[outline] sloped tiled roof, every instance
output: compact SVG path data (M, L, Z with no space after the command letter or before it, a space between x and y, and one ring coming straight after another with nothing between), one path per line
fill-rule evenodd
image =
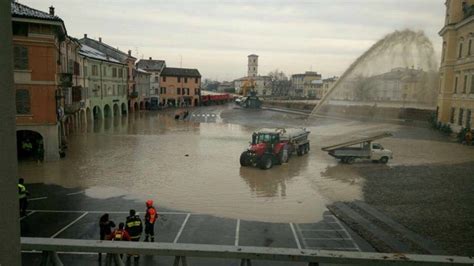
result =
M50 15L49 13L38 10L16 2L11 2L11 11L12 17L16 17L31 18L46 20L58 21L63 22L63 20L57 16L53 15Z
M116 63L122 63L116 59L109 57L105 54L87 45L83 44L82 43L79 53L80 54L87 57L94 59Z
M125 63L128 58L136 59L135 57L131 56L128 55L128 54L101 41L86 37L79 39L79 43L87 45L106 54L110 57L112 57L122 62L123 63Z
M142 59L137 62L137 67L146 70L154 70L161 71L165 65L165 61L163 60L155 60L149 59L151 60Z
M202 77L197 69L177 68L173 68L165 67L162 72L161 75L162 76L166 76L185 77Z

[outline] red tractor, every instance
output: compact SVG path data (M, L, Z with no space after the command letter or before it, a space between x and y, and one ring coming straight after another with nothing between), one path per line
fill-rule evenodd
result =
M292 128L286 129L279 128L275 129L262 129L252 134L252 141L250 147L240 155L240 162L241 166L257 166L263 169L268 169L272 168L274 164L280 164L288 162L290 156L295 152L300 156L304 155L310 150L310 146L308 136L310 132L302 128Z

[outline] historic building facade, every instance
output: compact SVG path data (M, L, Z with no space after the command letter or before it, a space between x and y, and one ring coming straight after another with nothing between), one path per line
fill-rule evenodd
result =
M103 42L101 37L97 40L88 37L85 33L83 38L79 40L80 43L99 51L106 56L106 60L111 59L112 62L118 61L118 62L127 66L127 72L124 77L126 79L127 87L127 92L128 104L127 111L139 106L140 98L135 96L137 95L135 85L135 81L133 80L135 68L135 64L136 58L132 56L130 50L126 53Z
M164 106L172 106L176 107L183 106L198 106L200 101L201 81L201 75L197 69L179 68L171 68L165 67L161 73L160 94L161 104Z
M79 53L82 58L83 64L84 88L87 93L86 104L86 114L89 120L120 116L128 111L127 105L128 85L127 81L128 65L121 62L85 44L81 44L81 49Z
M18 152L20 158L34 158L40 160L55 160L60 157L61 137L61 121L64 115L62 87L70 85L70 81L66 79L61 71L60 50L61 43L65 41L67 35L65 26L62 20L53 14L55 9L51 6L49 14L12 1L11 5L14 54L14 85L16 92L16 109L17 113L16 120L17 130Z
M150 109L156 109L161 101L160 98L160 87L161 73L166 66L165 60L155 60L150 57L147 59L142 59L137 62L136 67L141 69L149 73L150 83L150 90L148 94L149 100L149 105Z
M462 128L472 128L474 121L473 110L474 112L474 49L473 45L474 39L474 0L465 1L449 0L446 3L446 10L445 25L439 33L443 40L440 70L440 87L438 95L437 117L440 122L449 124L456 132Z

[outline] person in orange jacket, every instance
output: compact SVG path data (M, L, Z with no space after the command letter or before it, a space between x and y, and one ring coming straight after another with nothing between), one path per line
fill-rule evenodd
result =
M154 225L159 216L159 215L156 210L153 206L153 201L151 200L147 200L146 204L147 208L145 218L145 242L149 242L149 237L151 242L154 242Z
M124 229L125 225L124 223L120 223L119 226L119 228L113 231L110 238L113 241L131 241L130 234L129 236L128 232Z

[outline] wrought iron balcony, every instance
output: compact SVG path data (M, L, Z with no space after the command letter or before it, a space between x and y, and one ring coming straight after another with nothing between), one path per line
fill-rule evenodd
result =
M59 85L62 87L72 87L72 73L59 73Z

